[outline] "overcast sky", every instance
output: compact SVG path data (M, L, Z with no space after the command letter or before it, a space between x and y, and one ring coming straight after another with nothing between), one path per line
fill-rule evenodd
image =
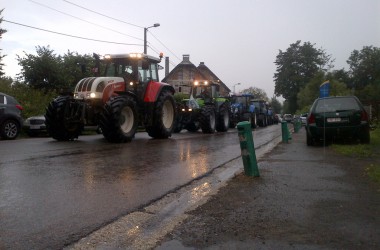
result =
M143 27L148 27L160 22L160 27L149 29L148 36L149 47L148 54L157 56L160 51L170 58L170 69L182 61L183 54L189 54L191 62L197 66L203 61L231 90L237 82L236 91L253 86L264 89L270 98L274 93L274 84L273 77L276 70L274 62L280 50L285 51L290 45L298 40L314 43L316 48L322 48L335 59L335 69L348 68L346 61L353 50L360 50L365 46L380 47L380 0L210 0L165 0L161 1L153 0L136 1L124 0L12 0L0 0L0 7L5 9L2 14L4 20L75 36L135 45L124 45L110 44L72 38L29 28L6 22L1 23L2 28L9 31L3 35L0 44L3 55L7 55L3 60L6 75L13 77L20 71L15 55L23 56L23 52L35 53L35 46L48 46L58 54L62 55L69 50L83 54L91 54L95 52L99 54L116 53L143 52ZM76 6L81 6L104 15L100 15ZM104 16L109 16L124 22L110 19Z

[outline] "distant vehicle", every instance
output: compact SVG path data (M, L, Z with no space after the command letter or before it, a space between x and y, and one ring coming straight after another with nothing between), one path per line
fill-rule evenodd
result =
M370 143L370 136L369 117L363 106L357 97L353 96L346 96L342 97L333 97L319 98L314 101L307 118L306 128L307 138L307 145L311 145L321 140L327 141L336 138L351 139L360 140L360 142L366 144Z
M47 133L45 122L45 116L43 115L39 115L41 116L34 116L27 118L24 122L23 127L26 132L29 136L36 136L43 133Z
M293 122L293 116L290 114L284 114L283 119L285 121L289 123Z
M254 97L252 94L243 94L241 95L233 95L231 98L230 126L231 128L236 127L237 123L241 122L242 121L247 121L251 123L251 127L254 128L256 127L256 119L255 106L252 101Z
M306 125L307 117L308 113L303 113L305 114L301 114L300 117L302 125L306 126L304 125Z
M177 108L179 108L176 122L174 132L179 132L183 129L186 129L192 133L201 129L203 133L225 132L229 129L230 123L230 102L228 98L219 95L219 84L206 81L194 81L191 86L190 98L185 98L179 103L177 103Z
M0 92L0 137L4 139L11 140L16 138L19 134L22 127L23 121L21 114L23 108L15 98L6 94Z

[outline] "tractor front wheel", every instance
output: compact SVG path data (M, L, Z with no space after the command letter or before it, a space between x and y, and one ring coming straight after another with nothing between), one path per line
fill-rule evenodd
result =
M160 95L155 105L154 112L153 111L152 121L148 121L145 127L147 132L150 137L160 139L165 139L171 136L173 129L174 129L176 116L175 101L173 95L168 91L163 91Z
M202 130L203 133L214 133L215 131L216 123L216 119L215 108L212 106L205 106L202 110L200 116L200 126Z
M55 139L59 141L65 141L77 139L83 130L83 124L77 121L70 121L69 117L73 110L77 108L73 103L71 105L70 101L71 97L69 96L60 96L53 100L48 106L46 110L45 119L46 128L50 136Z
M228 105L225 104L220 107L217 126L216 125L216 130L219 132L225 132L229 129L230 119L229 109Z
M137 117L136 104L133 98L129 96L117 96L112 98L106 103L104 107L103 112L100 118L99 125L104 137L110 142L119 143L130 142L134 136L136 132L138 123L137 122Z

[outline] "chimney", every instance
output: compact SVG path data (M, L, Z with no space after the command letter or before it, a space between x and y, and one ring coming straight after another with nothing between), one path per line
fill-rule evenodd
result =
M204 66L205 65L204 62L200 62L199 66Z
M189 57L191 56L188 54L184 54L183 57L183 62L190 62Z
M169 57L165 57L165 77L169 75Z

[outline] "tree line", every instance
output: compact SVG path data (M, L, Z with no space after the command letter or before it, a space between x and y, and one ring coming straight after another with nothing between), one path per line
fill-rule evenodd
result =
M275 60L276 70L274 75L275 87L275 95L282 96L285 100L283 110L284 113L303 113L308 111L312 103L319 95L319 85L328 80L331 85L330 95L356 95L364 104L373 103L378 104L380 93L380 48L372 46L365 46L360 50L353 50L347 61L349 69L345 69L333 70L333 65L334 59L321 48L316 48L316 45L309 42L296 41L285 51L280 50Z

